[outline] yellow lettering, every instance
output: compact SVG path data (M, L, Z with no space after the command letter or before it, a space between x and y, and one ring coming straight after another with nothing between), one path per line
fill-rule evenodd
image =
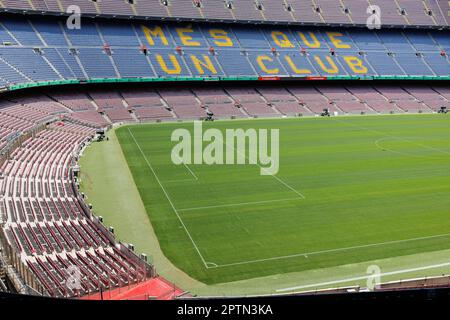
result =
M308 32L309 35L312 40L312 42L311 42L308 40L303 32L298 32L299 35L304 44L311 48L319 48L321 47L320 43L317 38L313 32Z
M208 70L213 74L217 74L217 71L215 67L211 61L210 57L206 55L203 55L203 61L201 60L197 57L193 55L190 55L191 59L199 74L205 74L204 68Z
M329 38L333 44L335 48L342 49L347 49L351 48L351 46L347 44L343 43L344 42L340 39L335 38L338 37L342 37L343 35L342 33L336 32L327 32L327 34Z
M164 59L161 54L156 54L156 59L160 66L162 70L168 74L172 75L181 73L181 67L175 55L171 54L169 56L170 61L173 67L169 69L169 68L164 60Z
M326 66L325 65L319 56L314 56L315 61L316 61L323 71L330 74L335 74L339 72L339 69L331 58L332 57L327 56L326 59L330 66L330 68Z
M299 69L292 60L291 57L286 55L285 58L285 59L294 73L299 74L311 74L311 70L307 69Z
M256 60L262 71L268 74L278 74L279 72L279 68L276 68L270 69L265 65L264 61L274 62L273 61L273 59L268 56L264 55L259 55Z
M142 26L143 31L149 44L152 46L156 45L155 44L153 37L159 37L161 38L161 42L166 46L169 44L167 39L161 27L157 26L153 29L150 29L145 26Z
M291 48L295 47L289 39L283 32L279 31L272 31L271 34L272 38L277 45L282 48Z
M344 56L343 58L348 65L351 69L353 71L356 73L361 74L366 74L368 71L367 67L363 65L363 61L357 57L353 56Z
M228 38L228 32L224 31L226 30L218 29L212 29L208 31L210 32L211 37L215 39L214 42L217 46L222 47L234 47L232 46L234 45L232 40L229 36Z
M192 41L192 36L188 35L185 34L188 33L192 33L195 31L191 28L176 28L176 30L180 38L183 45L190 46L200 46L201 44L197 41Z

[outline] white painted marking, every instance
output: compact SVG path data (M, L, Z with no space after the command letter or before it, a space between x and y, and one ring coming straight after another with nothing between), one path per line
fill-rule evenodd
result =
M319 287L332 285L341 283L345 283L354 281L365 280L374 275L365 275L365 276L343 279L325 282L307 285L298 286L279 289L275 292L282 292L298 290L309 288ZM385 276L394 275L413 272L431 269L435 269L437 268L450 266L450 262L446 262L448 263L444 263L426 266L408 269L404 269L385 273L381 273L380 276Z
M249 205L264 204L276 202L283 202L287 201L300 200L298 199L300 198L296 197L295 198L291 198L279 199L262 201L248 202L236 203L230 204L216 205L199 207L189 208L178 209L178 211L191 211L207 209L216 208L228 207L241 206Z
M307 199L306 198L303 194L296 190L281 179L275 175L269 175L271 176L276 180L295 193L301 198L303 199ZM233 146L232 149L238 153L238 154L243 155L246 160L248 160L248 158L246 154L244 152L244 154L235 148ZM229 144L226 143L222 140L221 142L227 147L229 148ZM264 170L264 169L261 165L257 163L257 165L260 169Z
M171 199L163 185L157 175L147 157L140 146L135 137L129 128L128 129L128 130L136 145L140 151L147 165L153 174L158 183L161 188L178 219L185 231L194 247L203 263L206 268L208 268L208 266L198 247L194 241L191 235L183 221L180 216Z
M349 247L344 247L340 248L323 250L319 251L311 252L306 252L302 253L283 256L271 257L271 258L251 260L219 265L215 268L227 267L229 266L242 265L263 262L276 260L293 258L302 256L306 258L312 255L316 255L326 253L330 253L337 252L346 251L358 249L381 246L385 245L403 243L421 240L433 239L434 238L449 237L450 233L446 233L448 234L443 234L431 236L421 237L399 240L362 245Z

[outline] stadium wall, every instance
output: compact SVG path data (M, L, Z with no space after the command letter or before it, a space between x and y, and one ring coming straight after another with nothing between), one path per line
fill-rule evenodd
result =
M45 85L90 82L172 81L235 80L276 80L280 78L307 79L406 79L448 79L450 72L450 61L447 54L450 50L449 31L393 31L387 30L373 31L358 29L333 30L325 28L274 27L246 28L237 26L211 25L182 25L146 23L111 23L103 20L83 22L81 30L66 30L62 20L56 19L41 20L37 18L23 19L7 16L0 20L0 88L11 89Z

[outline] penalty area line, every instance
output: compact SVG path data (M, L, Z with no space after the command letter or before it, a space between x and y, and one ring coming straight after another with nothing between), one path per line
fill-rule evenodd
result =
M304 289L332 285L336 284L349 282L362 280L366 280L373 277L373 273L372 275L368 275L350 278L342 279L314 284L306 285L291 287L287 288L277 289L276 292L284 292ZM413 272L431 269L434 269L442 267L446 267L450 266L450 262L444 263L414 268L405 269L389 272L379 274L380 277L400 274Z
M306 199L306 197L300 192L295 189L280 178L275 175L271 175L273 174L269 175L272 177L287 188L292 191L296 194L302 199ZM226 148L230 149L234 149L232 150L235 151L240 155L245 156L243 157L247 160L249 160L246 154L241 152L238 150L233 146L231 146L227 143L226 143L222 140L221 139L222 144L225 144ZM267 170L263 167L259 164L259 163L255 164L262 170Z
M166 190L162 184L153 167L145 154L137 141L129 127L128 131L135 143L143 157L147 165L151 171L153 175L157 181L165 196L174 212L190 240L193 246L200 258L206 268L208 268L208 264L202 255L198 247L192 237L185 224L181 218L178 212Z
M218 268L234 266L250 264L271 261L293 258L298 257L303 257L307 258L309 256L327 253L331 253L347 251L356 249L360 249L380 246L394 244L411 242L415 241L433 239L438 238L449 237L450 233L446 233L448 234L443 234L431 236L421 237L406 239L383 242L349 247L345 247L318 251L311 252L307 252L296 254L260 259L244 261L232 263L218 265L212 268Z
M191 211L216 208L230 207L241 206L250 205L263 204L279 202L284 202L296 200L300 200L298 199L300 198L296 197L294 198L290 198L280 199L261 201L247 202L228 204L219 205L205 206L200 207L186 208L179 209L177 210L181 212L184 211Z

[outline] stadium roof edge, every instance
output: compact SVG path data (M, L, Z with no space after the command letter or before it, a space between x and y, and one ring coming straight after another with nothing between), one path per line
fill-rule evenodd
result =
M366 24L346 23L325 23L282 21L245 20L221 19L201 19L177 17L166 17L150 16L128 15L102 14L96 14L84 13L82 17L94 19L98 18L105 19L111 19L145 21L176 22L214 23L256 25L263 25L294 26L310 26L333 27L341 27L348 28L352 27L363 28L367 28ZM0 14L4 13L9 14L18 14L34 16L43 16L66 17L71 15L64 12L30 10L16 9L0 8ZM386 24L381 26L384 28L389 28L408 29L441 30L450 29L450 26L440 25L408 25Z

